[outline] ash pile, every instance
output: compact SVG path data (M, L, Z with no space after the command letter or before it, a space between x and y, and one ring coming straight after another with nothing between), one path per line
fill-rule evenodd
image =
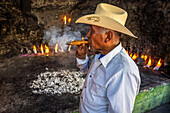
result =
M62 69L62 70L52 72L48 71L48 67L47 69L47 71L38 75L36 80L33 80L30 84L30 88L31 88L33 93L43 94L47 94L50 95L56 94L60 95L64 93L79 94L82 88L83 88L83 84L85 80L84 76L86 76L82 73L77 71L71 71L67 69L67 70Z
M79 103L80 93L84 83L85 75L76 69L75 59L73 56L74 52L68 54L63 54L56 56L31 56L25 57L19 58L21 57L15 57L7 59L0 59L0 113L38 113L63 113L67 111L73 112L74 110L78 109Z

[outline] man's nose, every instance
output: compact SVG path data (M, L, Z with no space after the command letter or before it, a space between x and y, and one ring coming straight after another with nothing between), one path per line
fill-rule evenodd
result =
M90 29L86 35L86 37L90 38Z

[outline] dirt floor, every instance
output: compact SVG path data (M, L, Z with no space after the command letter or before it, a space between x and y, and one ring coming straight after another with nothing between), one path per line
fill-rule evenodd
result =
M64 94L60 95L56 94L52 95L40 94L36 94L32 93L32 91L29 87L31 81L36 79L38 74L45 72L47 68L51 71L56 71L62 68L73 70L76 70L75 59L70 56L69 57L67 53L62 55L54 56L30 56L20 58L18 57L14 57L9 59L1 60L0 61L0 112L3 113L26 113L55 112L59 112L66 111L66 109L70 111L77 109L77 107L79 103L79 94Z
M76 66L75 58L74 56L74 52L70 53L66 53L57 55L49 56L30 56L16 57L5 59L1 59L0 62L0 113L54 113L58 112L60 113L69 111L71 112L77 109L78 109L79 103L79 97L80 93L76 94L67 93L60 95L56 94L52 95L44 94L37 94L33 93L31 89L29 88L30 84L30 82L36 79L38 74L45 72L48 67L49 72L50 71L56 71L60 69L79 70ZM145 89L159 85L168 80L168 76L167 75L157 71L151 71L150 69L146 69L142 67L140 67L141 78L142 78L141 90Z

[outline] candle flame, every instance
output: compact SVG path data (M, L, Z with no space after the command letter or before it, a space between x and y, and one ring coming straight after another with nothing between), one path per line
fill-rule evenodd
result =
M65 15L63 19L64 23L65 25L67 21L67 16Z
M148 56L146 54L144 57L144 60L147 60Z
M45 45L45 53L47 53L48 55L49 51L49 47Z
M71 22L71 18L70 19L69 17L68 22Z
M36 55L37 52L36 47L37 46L33 45L33 50Z
M131 57L134 55L131 53L130 56Z
M134 60L138 59L137 58L137 55L135 53L132 58Z
M43 46L41 42L41 46L40 49L42 54L44 54Z
M71 49L71 45L69 45L68 51L72 50Z
M143 55L141 55L141 57L143 60L145 56Z
M70 51L72 46L73 45L69 45L68 51ZM73 41L73 40L72 39L72 41Z
M156 66L161 67L162 63L161 62L161 58L160 58Z
M151 57L149 57L149 60L146 66L146 67L150 67L151 65Z
M128 49L127 51L126 49L126 53L129 55Z
M161 68L162 63L161 62L161 57L157 63L157 65L152 69L155 70L159 70L160 66Z
M64 52L63 48L61 47L63 46L59 47L62 49L58 50L61 52Z
M58 44L56 44L55 49L55 53L59 52L58 51Z

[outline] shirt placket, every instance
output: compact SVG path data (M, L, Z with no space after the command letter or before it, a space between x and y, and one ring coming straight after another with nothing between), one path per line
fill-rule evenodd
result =
M85 95L86 97L86 90L88 90L90 85L91 85L91 81L97 69L101 64L100 60L96 60L94 64L93 63L92 67L89 72L87 76L86 81L84 86L83 91L81 98L82 100Z

